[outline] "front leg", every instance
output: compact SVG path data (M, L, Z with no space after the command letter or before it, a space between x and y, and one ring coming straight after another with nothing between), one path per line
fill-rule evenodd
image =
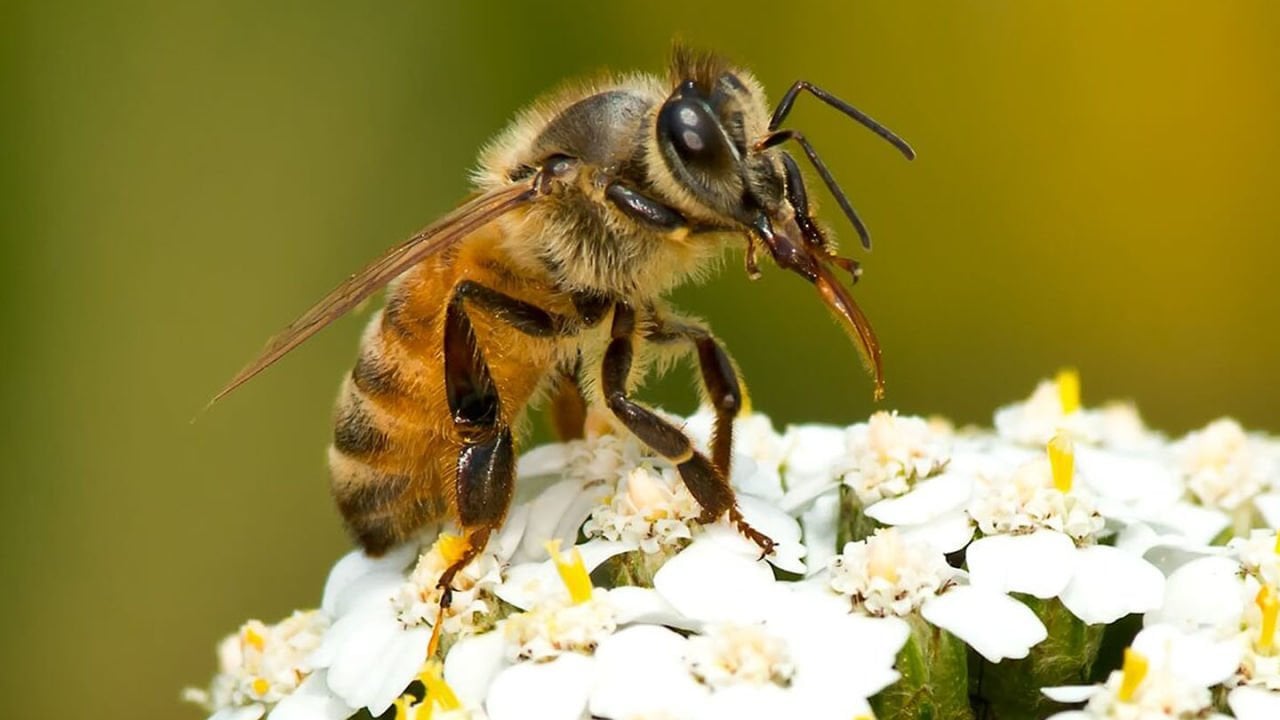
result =
M728 480L706 456L696 451L687 435L681 430L630 398L628 394L628 380L633 359L636 324L635 312L630 306L620 303L615 305L611 339L603 360L601 382L606 404L621 423L646 445L675 464L681 479L702 509L699 521L705 523L713 522L726 513L742 534L757 544L762 549L762 557L771 553L774 546L773 540L750 526L742 516L737 506L735 494Z
M733 422L744 406L744 396L733 362L708 329L691 321L675 319L661 322L645 338L653 343L666 344L681 342L689 343L696 352L704 391L715 416L711 440L711 457L716 468L723 477L730 478Z

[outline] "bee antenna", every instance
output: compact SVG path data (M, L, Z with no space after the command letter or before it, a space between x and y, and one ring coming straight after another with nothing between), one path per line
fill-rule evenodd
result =
M916 156L915 152L907 142L883 125L846 102L807 81L799 80L792 84L774 110L769 126L770 132L777 131L791 110L797 97L801 91L807 91L825 103L861 124L894 146L909 160L913 160Z
M761 150L773 147L790 140L796 141L801 147L807 157L859 235L863 247L869 250L871 246L869 231L831 173L807 139L798 131L786 129L773 132L758 143L756 149Z

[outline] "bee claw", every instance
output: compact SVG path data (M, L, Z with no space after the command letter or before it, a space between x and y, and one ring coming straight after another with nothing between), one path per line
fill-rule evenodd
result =
M775 552L776 544L770 537L752 527L741 514L736 507L730 511L730 520L735 526L739 533L756 544L761 550L761 554L758 559L763 560Z

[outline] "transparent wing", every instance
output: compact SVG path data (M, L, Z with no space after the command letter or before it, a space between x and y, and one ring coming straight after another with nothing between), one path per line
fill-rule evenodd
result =
M401 244L392 248L362 270L350 277L278 334L271 338L261 353L233 377L210 401L211 405L238 388L412 266L426 258L453 246L472 233L508 212L533 200L539 193L534 180L487 192L472 198L439 220L420 231Z

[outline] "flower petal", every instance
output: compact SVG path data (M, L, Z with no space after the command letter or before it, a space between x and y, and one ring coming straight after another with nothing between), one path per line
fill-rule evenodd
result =
M832 466L844 455L846 448L844 428L834 426L814 424L793 425L786 429L783 440L786 451L784 463L784 474L789 488L797 488L807 483L836 477Z
M1143 559L1113 547L1103 546L1091 546L1078 550L1074 575L1061 595L1062 602L1071 612L1087 624L1111 623L1128 614L1145 612L1159 607L1163 599L1165 577L1155 566Z
M1077 686L1059 686L1042 688L1042 693L1055 702L1066 703L1077 703L1086 701L1095 695L1104 688L1100 685L1079 685Z
M594 677L594 659L573 653L566 653L546 663L520 663L507 668L495 678L490 688L485 706L490 720L580 720L586 708Z
M882 500L873 504L866 509L866 515L886 525L915 525L926 523L961 507L973 493L973 481L969 475L955 472L945 472L939 475L920 482L909 492L899 497Z
M765 559L782 570L800 574L805 573L805 565L802 559L806 551L801 541L801 529L797 520L779 510L771 504L749 495L739 494L738 506L744 518L753 528L771 538L775 544L774 550ZM727 523L719 522L705 527L704 537L748 557L759 557L760 547L744 536L734 527Z
M687 640L667 628L640 625L624 629L602 640L596 653L597 677L590 701L590 711L593 716L616 718L658 716L665 714L684 716L695 712L708 694L706 687L697 682L686 668L683 659Z
M1187 632L1170 625L1159 624L1144 628L1134 639L1130 646L1147 657L1153 664L1163 664L1185 684L1209 687L1222 683L1235 674L1244 656L1244 647L1237 637L1219 640L1204 632Z
M937 518L930 522L919 525L903 525L897 526L905 542L925 542L944 554L958 551L968 545L976 529L965 511L954 511Z
M1228 695L1227 702L1237 720L1274 720L1280 716L1280 692L1267 691L1261 688L1245 686L1233 689Z
M922 616L931 623L948 631L966 643L990 662L997 663L1006 658L1020 659L1026 657L1031 647L1048 637L1044 625L1030 608L1005 594L988 588L965 586L957 586L927 601L921 609Z
M505 642L501 625L493 631L461 639L449 649L444 662L444 678L465 707L476 707L481 705L493 680L506 665L505 654Z
M1072 577L1076 560L1076 549L1069 537L1060 532L1042 530L1026 535L995 535L982 538L969 545L966 555L972 586L985 587L1001 592L1023 592L1042 599L1058 596L1066 588Z
M1254 503L1265 522L1268 527L1274 529L1280 529L1280 493L1272 492L1258 495L1254 499Z
M375 718L386 711L420 671L427 658L427 650L431 634L431 628L423 627L405 630L396 634L382 656L364 669L366 678L364 704Z
M614 607L617 624L624 625L641 623L666 626L695 631L702 629L702 623L697 622L683 616L655 590L649 588L630 586L622 586L607 590L609 603Z
M345 720L357 711L332 694L327 684L324 671L316 671L305 679L292 694L282 699L268 715L268 720Z
M755 622L763 619L768 595L775 582L770 566L732 550L717 542L699 538L664 564L654 576L654 588L680 613L691 619L708 622Z
M554 562L549 559L539 563L525 563L509 568L503 581L494 588L495 595L518 608L527 609L543 598L567 594ZM625 542L596 539L575 547L582 556L586 571L590 572L613 556L635 549L635 545Z
M416 560L420 547L417 541L411 541L395 547L382 557L374 558L367 555L361 550L352 551L339 560L330 571L323 592L321 608L331 617L338 617L348 610L349 591L358 586L362 580L371 576L382 576L393 575L403 577L409 566Z
M1172 530L1199 544L1208 544L1231 524L1230 517L1225 513L1216 509L1198 506L1185 501L1174 504L1164 510L1158 520L1159 524Z
M549 540L557 537L557 528L570 508L584 492L581 481L574 479L559 481L550 486L530 502L529 521L526 527L518 550L512 556L513 562L525 562L546 559L545 543ZM561 540L566 544L573 539Z
M837 553L837 524L839 516L839 497L835 492L816 500L804 513L801 518L804 542L806 549L806 563L812 575L826 568L829 562Z
M567 468L570 456L570 446L565 443L552 443L538 446L523 452L518 459L516 476L522 479L548 475L562 475Z
M1210 629L1231 632L1238 630L1241 618L1244 584L1239 575L1240 565L1229 558L1212 556L1188 562L1166 579L1163 604L1144 617L1146 624L1167 623L1185 630Z

